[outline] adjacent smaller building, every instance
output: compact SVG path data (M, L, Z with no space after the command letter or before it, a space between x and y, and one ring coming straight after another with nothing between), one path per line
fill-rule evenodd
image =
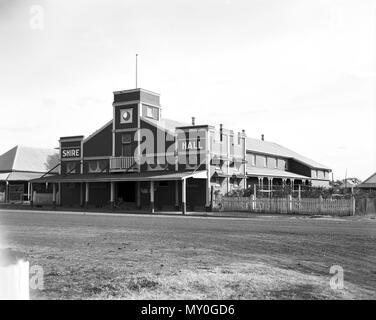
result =
M31 187L30 180L40 178L50 171L56 173L54 167L58 162L59 164L58 153L55 149L46 149L21 146L16 146L0 156L0 203L21 203L30 201L31 197ZM39 186L39 188L46 188L46 186Z
M376 190L376 172L367 179L360 184L359 183L358 188L364 189L375 190Z
M356 188L361 182L359 179L355 178L348 178L341 180L338 186L339 189L344 190L350 190Z

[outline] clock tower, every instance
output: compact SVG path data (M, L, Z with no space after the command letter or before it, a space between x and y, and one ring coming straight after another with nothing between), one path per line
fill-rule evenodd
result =
M139 141L136 136L136 135L141 127L141 116L155 121L159 121L161 115L160 98L159 94L139 88L130 90L116 91L114 92L113 113L113 134L112 157L135 157L140 156L135 154Z

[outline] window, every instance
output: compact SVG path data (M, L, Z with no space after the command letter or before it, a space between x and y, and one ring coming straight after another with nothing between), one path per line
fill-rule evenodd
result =
M104 160L92 160L87 162L88 166L88 172L90 173L101 172L105 170L107 166L107 162Z
M133 142L131 140L131 134L129 133L125 134L123 134L122 137L122 143L125 144Z
M275 166L276 170L278 167L278 163L279 159L277 157L275 160Z
M76 170L77 172L77 167L75 162L67 162L66 165L66 173L77 173Z
M252 166L256 166L256 155L252 154L251 156Z
M264 167L267 167L268 165L268 159L266 155L264 158Z
M125 157L131 157L132 155L131 144L122 144L122 156Z
M129 133L126 134L124 134L123 133L122 138L121 155L124 157L131 157L132 155L132 147L131 142L132 142L131 138L131 134Z
M159 187L168 187L168 181L159 181Z
M146 116L148 117L153 118L153 108L148 106L146 109Z
M143 112L146 117L151 118L157 120L159 120L159 109L156 107L149 106L147 105L143 105Z

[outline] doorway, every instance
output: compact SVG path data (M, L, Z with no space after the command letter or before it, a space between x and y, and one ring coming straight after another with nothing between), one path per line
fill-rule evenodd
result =
M127 181L128 182L118 182L117 187L117 200L119 200L123 202L136 202L136 183L132 181L131 182Z

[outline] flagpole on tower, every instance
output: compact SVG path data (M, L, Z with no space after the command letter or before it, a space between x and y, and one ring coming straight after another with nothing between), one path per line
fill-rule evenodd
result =
M136 82L136 89L138 86L138 54L136 54L136 80L135 78Z

